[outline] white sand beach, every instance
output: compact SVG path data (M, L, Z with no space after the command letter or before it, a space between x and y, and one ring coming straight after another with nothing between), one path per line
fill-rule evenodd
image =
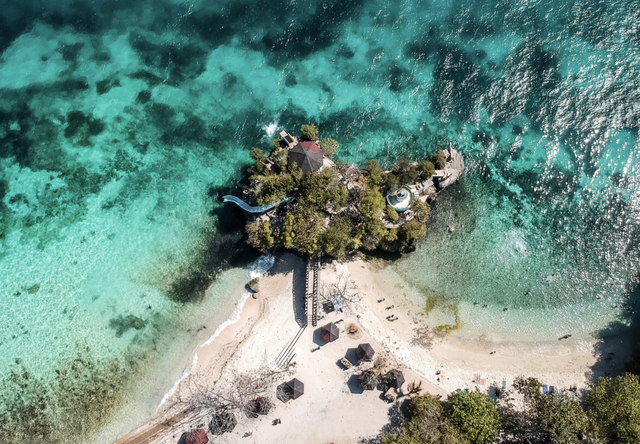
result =
M406 381L402 388L406 394L408 383L421 381L424 391L445 397L450 392L465 386L486 391L501 386L504 379L509 386L517 375L536 377L545 384L566 388L570 386L585 387L596 359L594 348L598 341L570 340L554 343L515 343L485 338L470 340L454 333L444 335L434 332L418 314L419 308L408 306L400 289L389 285L374 264L358 260L345 263L332 262L321 269L321 286L327 294L338 281L350 300L343 312L335 311L324 316L315 329L310 325L303 330L294 346L289 347L301 329L294 308L294 293L304 290L305 261L292 254L284 254L261 280L259 293L246 300L239 321L229 326L210 344L199 349L197 366L193 373L181 383L176 392L158 411L155 418L147 425L119 439L115 444L176 443L184 432L197 427L207 428L210 417L206 411L182 413L186 405L180 402L201 387L223 387L235 376L265 365L278 371L277 380L269 392L275 407L266 415L253 420L236 411L238 423L233 432L216 436L215 442L269 443L284 442L317 443L356 443L377 435L389 419L389 411L398 403L387 403L379 390L362 391L355 376L374 363L365 363L345 369L339 362L342 357L351 357L360 343L370 343L378 356L385 356L389 368L396 367L403 371ZM294 377L304 383L304 395L284 403L276 398L275 386ZM334 342L324 343L318 329L329 322L337 323L341 336ZM358 325L360 332L354 335L347 333L347 325ZM617 371L617 359L609 371ZM284 355L286 365L277 365ZM206 329L213 332L217 326L210 325ZM392 315L398 319L392 322L386 318Z

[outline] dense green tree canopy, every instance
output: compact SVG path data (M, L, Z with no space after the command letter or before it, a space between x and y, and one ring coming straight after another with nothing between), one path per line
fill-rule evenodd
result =
M500 426L500 416L492 400L485 394L479 391L467 392L459 390L449 395L445 407L449 418L454 427L460 432L460 434L474 444L490 444L496 439Z
M440 169L440 170L444 168L446 163L445 156L443 150L438 150L433 156L431 160L434 165L436 169Z
M381 217L383 211L386 207L386 201L385 199L377 188L370 188L362 195L358 209L365 219L365 220L372 219L377 219Z
M344 257L348 251L358 248L360 245L359 238L353 234L355 224L350 217L343 215L332 218L328 227L321 235L321 243L323 251L332 256L338 258Z
M262 205L279 201L285 198L286 195L293 190L295 184L292 177L287 174L269 174L265 175L256 175L251 177L251 181L254 183L256 191L257 204Z
M415 183L418 175L418 171L416 167L412 165L410 159L406 157L401 157L393 168L393 172L397 178L400 185L411 184Z
M399 220L399 216L397 212L391 205L387 205L385 211L385 213L388 219L393 223L395 223Z
M369 160L366 164L366 169L368 173L367 180L368 186L371 188L376 188L380 186L384 181L384 171L377 160Z
M628 374L612 378L608 377L600 378L587 396L587 412L592 422L595 432L600 438L612 443L630 444L640 442L640 381L637 375Z
M324 209L330 203L338 210L345 205L348 193L346 186L339 181L333 168L326 168L318 172L310 172L303 175L299 185L300 187L299 201L301 205L308 206L312 206L318 209Z
M428 179L433 176L435 172L435 168L434 164L430 161L426 160L419 163L417 168L419 172L423 179Z
M433 395L427 394L427 395L415 397L408 403L407 410L407 417L402 425L402 429L400 434L387 434L383 437L382 444L465 444L469 441L461 436L453 426L447 417L442 403Z
M426 236L426 226L415 219L413 219L408 222L402 226L401 231L403 236L404 244L408 247L414 246L416 240L420 239Z
M321 214L311 207L298 206L295 210L287 214L282 235L285 246L289 245L293 248L303 253L314 254L318 253L319 249L319 238L321 233L321 229L324 219Z
M328 139L323 139L320 143L320 147L325 155L329 157L329 158L333 158L333 157L338 150L339 148L339 143L335 140L330 138Z
M302 136L302 139L306 141L317 141L319 138L319 134L318 129L316 126L312 125L302 125L300 129L300 132Z

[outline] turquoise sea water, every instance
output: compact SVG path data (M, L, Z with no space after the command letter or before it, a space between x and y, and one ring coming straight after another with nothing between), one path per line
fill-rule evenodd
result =
M31 0L2 9L0 18L0 372L20 368L47 383L81 347L102 363L130 352L152 367L164 354L156 345L172 336L188 343L192 327L225 305L233 287L246 279L248 273L234 268L250 261L242 249L242 218L216 199L241 181L253 145L268 149L270 135L282 129L293 131L304 123L318 124L322 136L341 141L340 158L347 163L376 158L389 165L402 154L417 158L452 142L465 154L468 170L461 182L441 195L433 209L427 240L391 267L407 284L408 294L418 305L430 301L429 325L452 323L456 312L464 335L484 334L525 339L554 339L569 332L585 336L615 331L630 320L636 302L626 297L637 283L639 268L638 132L640 127L640 4L637 0L600 2L430 1L135 2L101 1L48 2ZM152 406L172 384L168 377L148 400ZM219 285L203 299L200 292L217 278Z

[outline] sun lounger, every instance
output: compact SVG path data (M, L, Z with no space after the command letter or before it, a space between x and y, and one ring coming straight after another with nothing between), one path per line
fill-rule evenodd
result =
M504 379L502 382L502 390L506 390L506 382Z
M485 378L481 378L483 379L480 379L480 385L485 386L487 381Z
M543 385L542 388L542 390L544 394L548 394L548 385Z

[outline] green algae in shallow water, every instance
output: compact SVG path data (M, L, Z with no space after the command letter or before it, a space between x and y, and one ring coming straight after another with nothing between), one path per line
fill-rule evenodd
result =
M457 304L453 304L447 303L443 297L431 293L426 296L424 315L427 317L431 314L436 307L440 308L444 312L449 312L454 316L455 324L444 324L436 326L435 331L446 334L452 331L458 331L462 329L463 323L459 315L459 308Z
M28 442L53 443L88 443L92 434L106 423L119 406L123 404L128 394L127 386L140 374L142 357L129 354L123 358L100 361L93 357L88 347L79 347L75 357L64 362L57 368L52 378L34 377L22 363L20 359L16 359L16 363L0 381L0 441L4 444L15 444Z
M454 316L455 320L455 324L446 324L440 325L435 328L436 331L446 334L452 331L458 331L462 329L463 323L459 315L459 309L457 304L451 304L446 307L451 311Z
M35 294L39 291L40 287L40 284L35 284L27 289L27 292L30 294Z

